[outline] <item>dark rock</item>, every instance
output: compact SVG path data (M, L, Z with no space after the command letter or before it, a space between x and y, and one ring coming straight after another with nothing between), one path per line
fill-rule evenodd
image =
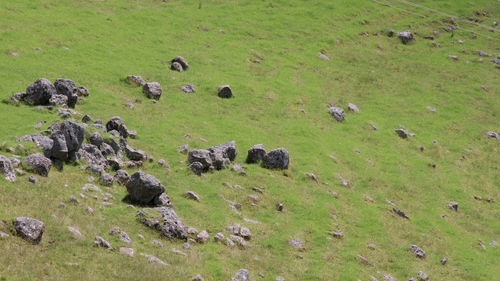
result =
M146 83L144 79L140 76L137 76L131 75L127 77L127 79L128 83L135 86L142 86Z
M410 131L403 129L396 129L395 132L399 136L404 139L410 137L410 136L414 136L416 135L408 132Z
M143 85L143 92L148 98L152 99L159 100L162 94L162 89L161 85L157 82L149 82Z
M99 147L99 149L104 157L109 156L115 156L115 152L113 148L108 144L103 142Z
M188 154L188 162L192 164L196 162L200 163L202 166L204 171L208 170L211 165L212 167L212 159L210 155L210 151L203 149L193 149L195 150L191 150Z
M201 175L203 173L204 169L204 167L202 163L198 162L193 162L188 166L188 170L189 169L195 173L197 175Z
M394 35L394 30L390 29L389 28L386 32L387 36L389 37L393 37Z
M264 156L263 161L262 163L263 167L270 169L288 169L289 163L289 153L286 149L282 148L278 148L278 149L273 150L268 153Z
M85 87L81 86L77 88L77 95L80 96L89 96L89 92Z
M129 193L132 199L141 203L148 204L153 203L154 199L159 196L165 191L165 187L161 183L160 181L153 176L145 173L139 170L139 171L133 174L130 178L126 185L128 193Z
M172 64L177 63L181 65L182 69L183 70L187 70L189 69L189 65L186 59L180 56L176 56L171 62ZM172 69L174 69L173 67ZM175 70L177 70L176 68Z
M127 138L128 136L128 130L123 119L122 118L118 116L113 116L115 117L110 118L108 122L106 124L106 128L108 132L110 132L114 130L118 132L121 137Z
M193 84L186 84L181 87L182 91L186 93L194 93L195 91L195 89Z
M90 166L97 166L101 167L104 169L108 168L107 167L107 161L105 157L104 157L98 147L92 144L84 144L78 152L78 155L80 159L84 160L85 163Z
M411 31L406 31L404 32L399 32L397 33L397 37L401 40L403 44L407 44L414 40L414 39L413 35Z
M84 127L76 123L68 121L64 121L63 123L59 123L58 128L59 126L59 131L63 132L68 153L68 160L77 160L76 154L82 146L84 139L85 135L85 131ZM64 160L63 158L59 160Z
M340 122L344 120L345 118L345 113L343 109L338 107L330 107L328 111L336 120Z
M53 142L53 145L50 153L48 157L64 161L68 159L68 148L66 144L66 140L65 136L63 132L58 130L58 131L53 132L50 137Z
M154 199L153 204L157 206L172 207L173 207L173 204L170 199L168 195L164 193L162 193L162 194Z
M409 217L402 211L395 208L393 208L392 211L396 214L406 219L409 219Z
M130 146L126 144L125 148L125 152L127 156L130 160L137 161L145 160L147 157L146 153L144 151L140 150L136 150Z
M282 210L283 212L284 204L283 203L280 203L276 204L276 210L281 212Z
M45 228L44 223L36 219L27 217L19 217L14 220L13 224L16 231L18 235L25 239L34 243L38 245L42 238Z
M89 137L89 142L94 145L100 147L103 142L103 138L100 133L96 132L93 132Z
M416 257L421 258L425 258L426 254L421 248L415 245L411 245L409 248L410 251L414 254L415 254Z
M120 184L124 185L130 180L130 176L127 171L121 169L117 171L114 177L114 180L118 182Z
M229 85L223 85L218 87L218 96L221 98L231 98L233 95L232 91Z
M27 93L25 92L20 92L13 94L9 99L16 104L18 104L22 101L24 101L27 95Z
M14 169L14 168L10 159L2 155L0 155L0 171L8 181L13 182L16 180L16 175Z
M185 240L188 238L187 227L177 215L173 209L168 207L161 207L153 209L161 214L160 219L155 219L141 218L143 224L148 225L155 228L162 233L162 235L168 238L175 238Z
M45 105L49 104L50 98L57 93L56 89L52 83L48 80L44 78L40 78L33 83L28 86L26 90L26 95L23 99L28 103L34 105Z
M447 262L447 258L445 257L440 260L441 264L445 265Z
M42 176L48 176L51 166L52 165L50 159L49 159L38 153L37 153L29 155L25 158L24 163L25 165L25 169L30 170Z
M113 158L106 159L107 164L112 170L117 171L125 167L125 163L123 161L116 157L111 157Z
M448 204L448 208L457 212L458 212L458 203L456 202L451 202Z
M199 196L197 195L192 191L187 191L186 193L186 197L193 200L198 201L200 201Z
M179 71L177 72L182 72L183 70L182 66L181 64L177 62L173 62L171 65L171 69L174 70Z
M90 115L84 115L81 121L84 123L88 123L92 121L92 119Z
M74 108L78 99L77 90L75 83L71 80L67 79L57 79L54 83L54 84L57 94L66 96L67 98L67 104L70 108Z

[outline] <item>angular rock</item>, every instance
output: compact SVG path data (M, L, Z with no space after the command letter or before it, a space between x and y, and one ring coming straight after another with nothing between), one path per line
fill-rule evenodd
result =
M337 121L342 122L345 118L345 113L343 109L338 107L330 107L328 110L331 116L332 115Z
M407 31L403 32L399 32L397 33L397 37L401 40L403 44L407 44L414 40L413 33L410 31Z
M355 104L349 103L348 106L348 110L352 111L356 113L359 113L360 112L358 108Z
M146 254L141 253L141 256L143 256L148 259L149 262L152 262L157 263L164 266L168 266L169 265L165 262L154 256Z
M182 66L181 64L177 62L173 62L171 65L171 69L174 70L179 71L177 72L182 72L183 70Z
M182 91L186 93L193 93L195 92L195 88L193 84L186 84L181 87Z
M84 144L78 152L78 157L81 159L90 166L97 166L102 168L103 169L107 168L107 160L102 154L98 147L94 145L90 144Z
M56 106L65 105L68 103L68 99L66 96L57 94L56 95L52 95L50 99L49 100L49 104L53 106Z
M110 132L114 130L118 132L121 137L127 138L128 136L128 130L123 119L122 118L118 116L113 116L115 117L110 118L108 122L106 124L106 129L109 133Z
M147 226L153 227L162 233L163 236L173 239L173 238L185 240L188 238L188 229L172 208L168 207L160 207L153 209L160 214L160 218L155 218L151 219L147 218L142 218L141 222Z
M495 138L496 140L500 140L500 137L498 133L492 131L488 131L486 134L487 137Z
M233 235L231 234L230 236L229 234L229 238L241 247L244 248L245 248L247 244L246 243L245 239L239 236Z
M76 154L82 146L85 136L85 131L84 127L76 123L68 121L64 121L63 123L59 123L54 127L57 127L59 131L63 132L65 139L66 146L68 151L68 160L77 160Z
M57 79L54 83L55 88L58 95L63 95L67 97L67 103L68 107L73 108L74 108L78 99L77 90L75 83L71 80L67 79Z
M186 145L178 146L178 151L183 154L187 154L189 149L189 145L188 144L184 144Z
M157 206L172 207L173 207L173 204L170 199L168 195L164 193L162 193L162 194L154 199L153 204Z
M85 96L85 97L89 96L89 92L85 87L81 86L77 88L77 95L80 96Z
M31 170L39 175L47 177L50 170L52 164L50 160L39 153L35 153L30 155L26 157L24 161L24 165L25 169Z
M16 231L18 235L25 239L34 243L38 245L42 238L45 228L45 224L37 219L26 217L19 217L14 220L13 224Z
M1 172L7 181L14 182L16 179L16 175L14 169L14 168L10 159L2 155L0 155L0 174Z
M29 176L29 182L30 182L34 184L38 183L38 179L34 176L33 175Z
M130 244L132 244L132 241L128 235L128 234L122 231L119 234L119 239L125 243Z
M130 177L130 176L127 171L123 170L119 169L114 176L114 180L120 184L124 185L129 181Z
M110 243L103 238L99 236L95 236L94 245L98 247L102 247L108 250L112 250L113 249Z
M218 96L221 98L231 98L233 95L232 91L229 85L223 85L218 87Z
M429 278L423 271L419 271L417 275L418 276L418 280L423 281L428 281L429 279Z
M197 195L192 191L187 191L186 193L186 197L193 200L198 201L200 201L199 196Z
M145 173L140 170L133 174L130 178L126 185L129 194L132 200L145 204L149 204L153 203L154 199L158 197L165 191L165 187L161 183L160 181L153 176Z
M415 134L410 133L406 130L402 129L396 129L395 132L399 136L404 139L409 137L411 136L415 136Z
M198 162L203 165L203 170L208 170L211 165L212 167L212 159L208 150L202 149L194 149L188 152L188 162L191 163Z
M28 103L34 105L45 105L49 104L49 101L52 96L53 95L57 94L56 89L52 83L48 80L44 78L40 78L33 83L28 86L26 90L26 94L24 100Z
M301 239L297 238L296 238L289 240L289 245L295 248L299 248L299 249L304 247L302 242Z
M221 154L223 158L228 158L230 162L231 161L235 161L234 160L237 155L237 149L235 141L232 141L225 143L217 145L218 146L213 146L208 149L212 155L219 154Z
M37 146L41 147L45 156L50 157L51 152L53 145L53 141L50 137L44 136L40 134L33 134L31 135L26 135L21 137L16 140L17 142L24 141L33 142L37 144Z
M82 238L83 236L82 234L77 227L73 227L69 226L66 228L72 233L75 238Z
M149 82L143 85L143 92L148 98L152 99L159 100L162 94L162 89L161 85L157 82Z
M140 76L130 75L126 77L129 84L136 86L142 86L146 83L144 79Z
M130 160L137 161L145 160L147 158L147 154L143 151L141 150L137 150L128 145L126 145L124 150L127 156Z
M94 145L98 147L100 147L103 143L103 138L100 133L96 132L93 132L89 137L89 142Z
M415 254L416 257L421 258L425 258L426 254L421 248L415 245L411 245L409 248L410 251L414 254Z
M289 152L284 148L279 148L271 151L265 155L263 159L262 166L269 169L288 169L289 163Z
M457 212L458 212L458 203L456 202L452 202L454 201L450 202L448 205L448 208Z
M236 281L250 281L249 275L249 271L246 269L239 269L236 273Z
M204 281L203 277L199 274L198 274L194 276L189 280L192 281Z
M199 162L193 162L188 166L188 170L189 168L194 173L199 176L203 173L204 169L203 165Z

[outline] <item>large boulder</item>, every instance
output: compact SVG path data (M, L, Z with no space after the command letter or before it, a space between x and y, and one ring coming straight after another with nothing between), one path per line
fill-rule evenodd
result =
M262 163L263 167L270 169L288 169L289 161L289 152L284 148L279 148L271 151L264 156L263 161Z
M180 71L184 70L184 71L189 69L189 65L186 59L181 56L177 56L171 61L172 65L171 68L172 70L176 70ZM180 65L181 66L181 70L178 69L178 67L174 67L174 63L176 63Z
M16 176L13 165L12 164L9 158L6 157L2 155L0 155L0 171L8 181L13 182L16 180Z
M233 162L237 154L237 150L235 141L231 141L226 143L225 143L215 146L210 147L208 150L212 153L222 153L223 156Z
M85 131L84 127L76 123L74 123L69 121L65 121L60 124L59 130L63 132L65 138L66 144L68 151L68 160L76 160L76 154L82 146L85 136Z
M99 132L93 132L89 137L88 139L90 143L96 146L100 147L103 142L103 138Z
M127 190L132 200L145 204L150 204L154 202L155 198L160 196L165 190L165 188L158 179L151 175L143 172L140 170L133 174L130 178L126 185Z
M53 142L53 145L50 154L45 156L52 158L64 161L68 159L68 148L66 144L66 140L65 136L63 132L58 130L53 132L50 137Z
M24 162L24 166L27 170L31 170L36 173L42 176L48 176L48 174L50 170L52 164L50 159L46 157L39 153L35 153L30 155L25 158Z
M203 167L203 170L208 170L212 165L212 158L209 150L201 149L192 149L188 154L188 162L191 164L195 162L199 162Z
M28 103L34 105L45 105L49 104L50 98L57 93L54 85L48 80L44 78L40 78L33 83L28 86L26 90L26 94L23 99Z
M54 83L55 88L58 95L62 95L67 97L67 105L72 108L74 108L78 99L77 90L77 88L75 84L72 80L66 79L57 79Z
M37 244L41 241L44 231L45 227L44 223L36 219L27 217L19 217L14 220L13 224L16 231L21 237L36 244Z
M262 160L266 154L266 150L265 150L263 145L261 144L257 144L253 146L248 150L248 152L246 162L249 163L256 163Z
M161 85L157 82L149 82L143 85L143 92L148 98L153 99L159 100L162 94L162 89Z

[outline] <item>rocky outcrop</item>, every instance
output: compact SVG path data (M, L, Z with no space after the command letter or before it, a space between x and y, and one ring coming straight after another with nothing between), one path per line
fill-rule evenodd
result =
M16 231L18 235L27 240L35 244L39 244L42 238L45 229L45 225L43 222L33 218L27 217L19 217L14 220L13 224Z

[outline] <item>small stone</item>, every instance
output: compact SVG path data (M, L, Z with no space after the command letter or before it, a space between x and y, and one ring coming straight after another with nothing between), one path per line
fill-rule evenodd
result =
M196 237L198 239L196 239L198 243L206 243L208 241L209 237L209 235L207 231L205 230L201 231Z
M199 274L198 274L194 276L189 280L194 281L204 281L203 277Z
M123 246L119 247L119 253L123 255L130 256L128 257L133 257L134 255L134 250L132 248L122 247Z
M358 108L355 104L349 103L348 106L348 110L352 111L353 112L358 113L360 112Z
M300 249L304 247L302 242L301 239L297 238L296 238L289 240L289 245L295 248L299 248Z
M79 201L75 196L71 195L69 198L69 200L70 202L79 203Z
M418 274L418 279L422 281L428 281L429 279L429 278L423 271L419 271Z
M34 176L32 174L29 178L29 182L33 183L34 184L38 183L38 179Z
M94 241L94 245L100 247L102 247L108 250L112 250L113 249L110 243L106 241L106 240L99 236L96 236Z
M187 256L187 254L175 248L171 248L173 249L171 251L176 254L184 256Z
M341 231L332 231L328 233L336 238L343 238L344 235L343 234Z
M165 262L154 256L146 254L141 253L140 255L143 256L148 259L149 262L152 262L157 263L164 266L168 266L169 265Z
M231 89L229 85L223 85L218 87L218 96L221 98L229 98L233 97L233 94Z
M4 232L0 231L0 239L3 239L11 237L10 236L10 235Z
M421 248L415 245L411 245L409 248L410 251L415 254L416 257L421 258L425 258L426 254Z
M68 226L67 229L72 233L75 238L82 238L83 236L82 234L77 227L72 227Z
M193 200L198 201L200 201L200 199L198 195L197 195L192 191L187 191L186 193L186 197Z
M189 146L188 144L184 144L186 145L178 146L178 151L183 154L187 154L189 150Z
M193 84L186 84L181 87L182 91L186 93L193 93L195 92L195 88Z
M321 52L319 52L319 57L324 60L326 61L330 61L330 58Z
M456 202L451 202L448 204L448 208L457 212L458 212L458 203Z
M87 213L92 215L94 212L94 210L90 207L86 207L86 209L85 209Z
M447 262L447 258L445 257L440 260L441 264L445 265Z
M283 203L277 203L276 206L276 210L281 212L281 210L282 212L284 207Z
M334 118L335 119L340 122L344 121L345 117L345 114L343 109L338 107L330 107L328 111L329 111L330 115L332 115Z

